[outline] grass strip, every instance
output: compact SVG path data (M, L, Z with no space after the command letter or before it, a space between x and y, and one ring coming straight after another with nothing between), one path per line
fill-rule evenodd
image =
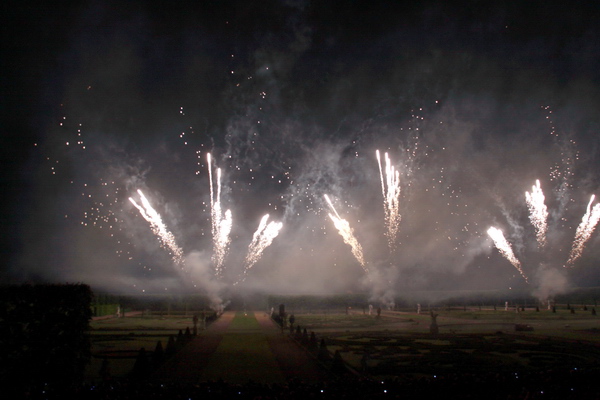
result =
M242 312L237 314L230 325L228 331L223 337L202 376L201 381L222 379L232 383L245 383L250 380L263 383L281 383L285 381L268 343L267 337L261 330L260 326L253 313L246 315Z

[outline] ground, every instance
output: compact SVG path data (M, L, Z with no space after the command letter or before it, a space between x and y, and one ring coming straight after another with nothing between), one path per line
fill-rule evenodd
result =
M342 379L394 382L405 395L422 393L424 383L433 394L447 390L449 379L457 393L464 393L466 381L469 391L477 390L470 382L495 380L497 398L525 391L530 395L550 390L566 395L590 391L593 380L586 378L599 372L597 361L600 357L600 320L589 310L560 309L556 311L529 309L523 311L491 309L436 310L439 334L430 334L431 316L427 313L383 311L380 317L356 310L313 313L295 313L295 324L325 341L330 359L320 359L315 351L309 351L287 328L281 329L263 312L226 312L205 330L201 331L176 354L152 374L151 382L202 384L221 380L234 384L255 383L281 386L293 378L312 385ZM132 370L138 350L142 345L151 352L159 339L165 344L169 336L193 326L191 314L186 316L136 317L94 321L92 335L94 360L88 369L88 380L99 381L102 357L108 357L113 377L125 377Z
M185 345L185 349L169 360L154 374L160 380L192 383L213 380L223 379L229 382L244 383L250 380L263 383L282 383L292 376L313 382L318 382L324 377L316 362L302 349L263 312L241 312L227 311L216 321ZM112 377L125 377L132 371L140 348L144 347L146 351L153 351L160 340L164 349L170 335L178 335L178 330L193 329L192 316L187 316L152 318L138 317L93 321L92 326L93 359L88 369L88 380L99 380L103 358L108 358Z

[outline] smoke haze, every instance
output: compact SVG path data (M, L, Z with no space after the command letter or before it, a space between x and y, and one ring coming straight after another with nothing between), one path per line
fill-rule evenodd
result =
M5 109L10 131L3 140L2 158L7 160L5 184L12 190L3 201L7 233L3 275L9 282L80 281L113 292L202 292L219 304L225 291L243 275L248 246L263 214L284 226L235 290L293 293L368 292L374 300L388 305L395 296L410 290L524 289L543 299L578 286L600 286L600 236L594 231L573 268L563 268L591 194L600 194L600 88L597 7L575 3L567 11L539 1L521 5L498 1L490 10L479 9L473 1L455 9L438 0L405 7L389 2L258 2L230 1L192 6L138 2L87 1L50 12L39 5L33 12L44 19L41 25L16 40L10 49L27 48L5 78L27 83ZM221 278L214 275L210 190L206 156L209 151L222 174L221 209L232 211L232 231ZM376 150L387 152L400 175L399 226L394 250L387 246L384 206ZM174 265L171 255L128 199L142 189L185 254L185 266ZM539 178L549 212L546 248L540 251L524 197ZM341 217L347 221L362 248L369 274L363 270L329 218L324 195L328 193ZM493 245L486 232L492 225L502 230L532 281L528 284ZM61 26L46 50L42 41L55 26ZM26 104L27 111L9 115L19 104ZM40 66L22 67L39 57ZM16 37L24 28L10 25Z

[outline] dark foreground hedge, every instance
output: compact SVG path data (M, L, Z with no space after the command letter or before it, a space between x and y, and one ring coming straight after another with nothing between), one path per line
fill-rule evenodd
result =
M80 383L83 377L84 368L90 357L90 344L87 332L91 315L92 292L89 286L81 284L66 284L64 285L29 285L4 287L0 288L0 361L0 382L18 392L23 392L47 383L55 385L68 386Z

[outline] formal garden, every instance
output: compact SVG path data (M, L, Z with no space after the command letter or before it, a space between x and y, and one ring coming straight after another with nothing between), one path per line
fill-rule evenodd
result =
M198 394L205 398L226 398L235 391L265 395L270 392L275 398L290 391L330 398L344 398L360 392L371 398L377 393L389 397L410 398L451 393L454 398L508 398L560 398L542 396L551 392L563 399L592 398L600 394L593 377L600 373L600 323L594 302L554 303L550 308L539 304L493 303L414 305L384 309L342 297L330 301L310 298L308 302L273 303L261 304L261 315L270 315L275 323L271 334L284 339L288 347L299 349L315 361L327 383L325 391L323 383L288 381L283 385L232 384L211 378L204 383L200 378L191 386L161 379L161 374L179 354L189 352L187 345L218 319L216 314L190 301L163 301L156 307L105 307L110 313L93 317L92 294L86 285L51 286L11 288L3 293L2 325L4 332L2 378L18 394L31 398L60 398L66 394L76 394L81 398L138 398L163 398L173 393ZM248 340L242 347L234 336L255 338L262 337L255 319L245 311L238 311L222 344L241 353L255 342ZM262 339L256 341L264 352L277 351ZM292 355L279 346L279 359ZM220 393L220 397L209 397L206 393ZM228 365L221 365L221 371L228 371ZM280 373L271 367L269 374Z

